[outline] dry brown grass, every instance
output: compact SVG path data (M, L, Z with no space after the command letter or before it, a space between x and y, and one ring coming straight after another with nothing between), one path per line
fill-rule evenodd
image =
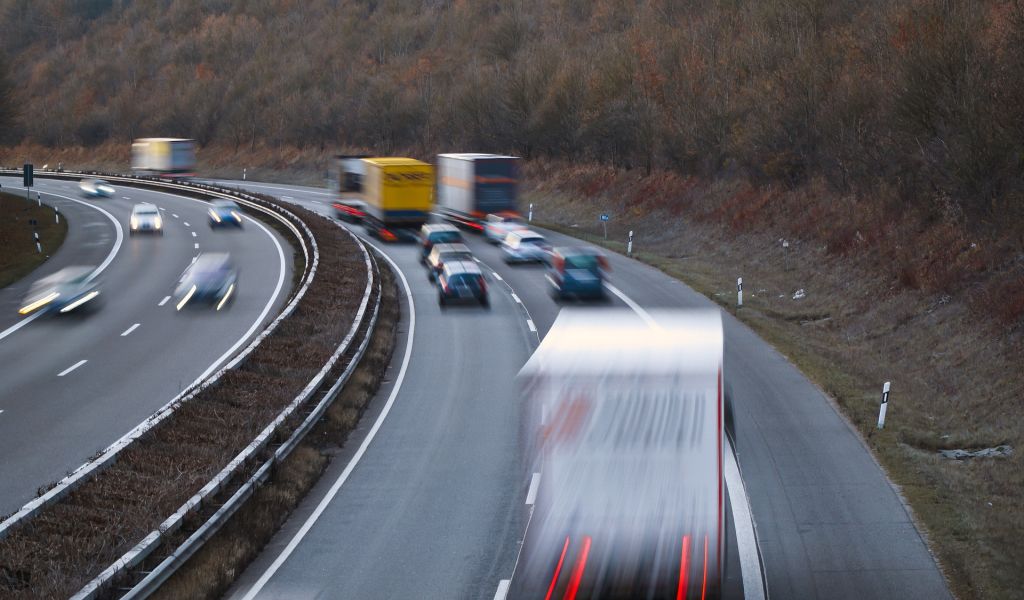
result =
M0 598L47 598L68 596L142 539L223 468L244 447L290 402L327 360L348 331L362 295L367 274L362 255L351 238L325 219L296 207L320 245L321 261L317 277L286 326L269 337L234 371L200 394L123 452L118 461L0 541L0 565L5 573L20 573L16 581L0 580Z
M275 469L272 476L223 528L166 583L154 597L158 600L184 598L200 600L220 597L269 541L320 477L334 455L341 447L381 383L394 347L398 321L399 309L394 277L390 269L381 269L382 282L381 313L366 355L321 420L286 460Z
M533 172L528 199L534 202L535 217L565 232L603 244L597 213L612 212L608 246L622 252L627 229L634 230L638 258L685 282L734 312L736 276L745 278L744 308L736 313L787 356L837 401L907 498L930 539L955 592L962 598L1019 598L1024 585L1024 546L1019 540L1024 528L1024 405L1024 374L1020 369L1024 330L1020 272L1023 254L1009 240L968 233L954 223L921 223L911 214L884 224L881 215L859 213L856 199L830 197L820 189L778 191L736 184L694 185L682 180L642 182L671 198L636 203L628 190L642 188L635 174L568 166L559 173L555 166ZM986 447L1010 442L1017 452L1009 459L957 462L937 458L937 449ZM886 430L875 430L881 383L894 381ZM806 299L792 300L797 289L806 289ZM791 242L788 258L780 243L782 237Z
M59 223L55 222L54 209L48 206L39 207L36 201L28 201L22 196L0 193L0 289L24 277L41 264L61 246L67 233L67 220L62 217ZM38 231L43 252L39 254L35 245L33 231ZM35 229L29 224L32 218L38 222Z

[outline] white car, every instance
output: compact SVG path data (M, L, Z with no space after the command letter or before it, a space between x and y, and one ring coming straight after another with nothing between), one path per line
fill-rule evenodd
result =
M130 235L134 236L137 233L153 233L163 235L162 220L158 207L150 203L140 203L133 206L130 222Z
M528 230L516 230L507 234L501 245L501 249L504 260L507 264L529 262L547 263L551 253L551 246L541 234Z
M497 214L488 214L484 223L484 228L483 232L486 239L490 242L496 244L503 242L507 234L512 231L528 229L526 223L519 214L511 213L499 213Z
M114 188L110 184L103 180L97 179L84 179L80 181L80 189L84 197L89 198L107 198L112 197L115 192Z

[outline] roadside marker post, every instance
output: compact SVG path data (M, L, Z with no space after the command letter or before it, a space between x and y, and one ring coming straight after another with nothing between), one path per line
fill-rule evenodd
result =
M737 280L737 306L742 308L743 304L743 280L741 276Z
M877 428L880 430L884 428L886 414L890 390L890 383L888 381L884 383Z
M629 232L627 247L627 255L630 256L632 255L633 241L633 235L634 233L631 229Z
M60 220L60 218L59 209L55 206L54 205L55 217L55 223L59 224Z
M247 178L247 168L243 168L243 180L246 180Z
M528 222L532 222L533 212L533 203L529 203L528 218Z
M783 240L782 245L784 252L784 270L787 271L789 270L788 260L789 250L789 244L788 240Z

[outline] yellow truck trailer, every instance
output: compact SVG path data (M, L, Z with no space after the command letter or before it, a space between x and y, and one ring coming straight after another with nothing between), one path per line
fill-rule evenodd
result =
M362 189L362 199L365 203L365 213L363 221L368 230L387 240L405 236L426 222L433 207L434 183L434 171L431 165L413 158L362 158L366 166Z

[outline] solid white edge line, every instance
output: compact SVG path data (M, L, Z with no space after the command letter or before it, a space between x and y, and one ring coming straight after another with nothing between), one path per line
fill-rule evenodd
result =
M93 272L90 276L90 279L94 279L97 275L107 268L121 248L123 241L123 230L116 218L104 209L84 201L66 196L49 192L41 192L44 194L72 201L89 207L98 210L111 220L115 227L115 231L116 235L114 245L104 260ZM38 312L17 322L0 333L0 341L40 317L44 313ZM14 189L25 189L17 186L10 186Z
M743 582L744 598L748 600L763 600L766 595L754 524L748 496L729 439L725 436L724 443L725 466L723 475L727 486L729 501L732 511ZM657 326L649 313L616 287L606 282L605 287L618 297L651 326Z
M273 562L242 598L242 600L251 600L257 596L302 541L340 490L369 447L390 411L400 391L411 359L415 330L415 307L410 287L404 274L394 261L373 244L364 240L368 244L377 250L392 266L401 278L409 308L410 320L409 331L402 363L393 388L379 416L346 467L317 506Z
M140 326L140 323L135 323L119 335L123 338L131 333Z
M158 304L158 306L164 306L171 298L171 296L165 296Z
M61 372L56 376L62 377L70 373L83 365L88 362L86 359L83 359Z
M540 473L534 472L532 475L526 499L525 504L530 506L534 505L538 489L540 478Z
M509 590L510 583L510 579L504 579L500 581L494 596L494 600L505 600L506 597Z
M749 500L729 438L725 436L725 463L724 472L730 504L733 514L733 519L742 575L742 580L745 600L764 600L766 596L757 540L753 519L750 509Z

